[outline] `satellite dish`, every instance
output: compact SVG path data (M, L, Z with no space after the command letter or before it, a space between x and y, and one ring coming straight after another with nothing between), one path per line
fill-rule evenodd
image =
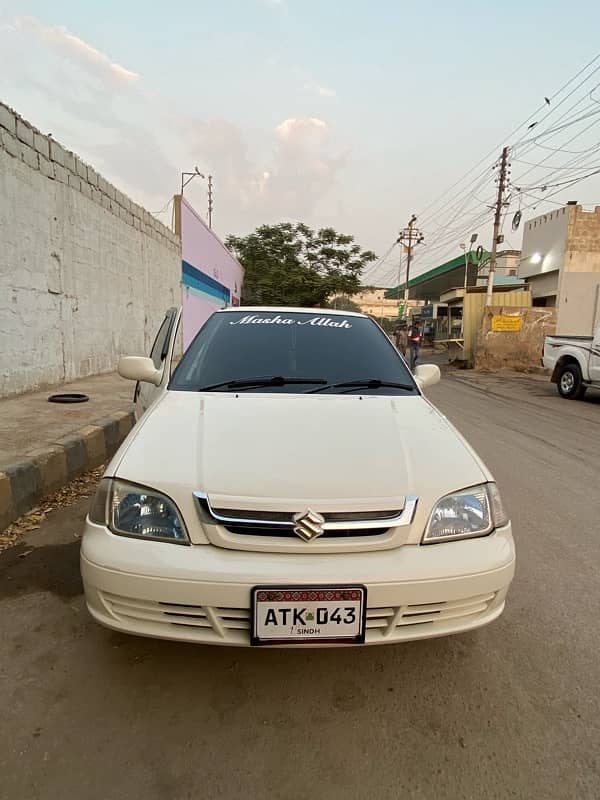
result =
M520 224L522 217L522 213L519 209L514 215L512 221L512 229L513 231L517 231L520 225Z

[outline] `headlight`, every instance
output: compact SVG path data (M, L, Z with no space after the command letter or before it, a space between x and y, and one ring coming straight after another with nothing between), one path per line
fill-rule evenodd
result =
M496 484L491 483L473 487L444 497L436 505L431 516L423 538L423 543L433 543L457 539L486 536L496 528L506 525L508 520Z
M103 478L100 483L92 501L88 515L90 521L95 524L107 526L108 522L108 504L111 482L111 478Z
M173 501L158 491L117 480L103 479L90 508L89 517L92 523L107 525L114 534L131 537L183 544L189 544L189 539L181 516Z

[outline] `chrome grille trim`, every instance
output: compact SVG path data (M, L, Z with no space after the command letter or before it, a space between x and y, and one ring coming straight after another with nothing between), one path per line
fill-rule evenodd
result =
M227 524L223 526L230 533L240 536L270 537L275 536L292 540L297 540L297 535L293 528L280 526L278 527L260 527L253 525L247 525ZM381 536L387 533L389 529L372 528L362 529L353 529L331 530L322 532L329 542L333 539L340 540L347 538L354 538L364 536Z
M380 517L380 512L365 512L364 517L358 518L359 512L349 512L347 519L341 519L342 513L337 512L328 517L327 512L323 514L325 521L322 526L324 531L336 531L374 529L387 529L393 527L409 526L412 522L418 501L417 496L406 496L403 510L396 512L389 512L392 516ZM212 507L208 496L205 492L195 491L194 494L204 520L211 524L261 527L272 526L276 535L276 529L293 529L295 524L293 518L294 511L285 515L288 519L282 519L283 513L274 511L271 518L267 518L268 512L258 512L256 517L250 516L255 512L249 511L239 511L224 513L222 509L217 510ZM249 516L233 516L232 513L248 515Z

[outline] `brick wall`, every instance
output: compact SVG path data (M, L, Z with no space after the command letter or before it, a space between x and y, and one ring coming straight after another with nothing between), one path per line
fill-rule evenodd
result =
M565 253L564 270L570 272L600 272L600 206L596 206L594 211L585 211L580 205L569 207L569 217Z
M178 237L74 154L41 132L0 102L0 397L115 369L119 354L146 353L167 307L180 304L181 248Z

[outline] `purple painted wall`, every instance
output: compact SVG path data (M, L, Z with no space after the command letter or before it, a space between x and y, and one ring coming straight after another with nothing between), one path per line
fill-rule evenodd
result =
M243 275L242 267L226 248L222 242L186 200L176 196L176 225L180 232L182 245L182 293L183 315L183 345L186 349L202 325L215 310L226 306L239 305Z

